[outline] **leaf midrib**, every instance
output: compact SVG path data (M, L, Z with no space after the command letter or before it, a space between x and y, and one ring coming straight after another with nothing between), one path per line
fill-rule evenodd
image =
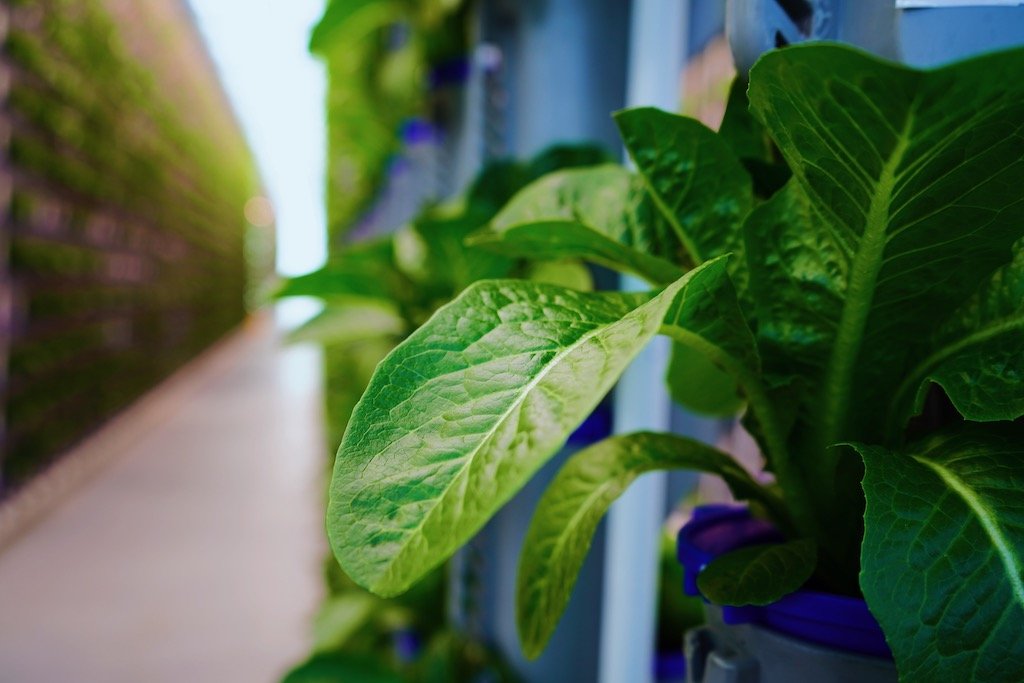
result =
M410 544L406 540L422 533L424 527L460 480L464 478L468 469L478 456L486 444L490 443L497 431L522 404L525 399L561 360L585 344L602 331L620 323L627 317L643 308L658 298L664 291L635 308L620 319L597 327L581 336L578 340L555 355L534 378L527 383L517 397L484 434L475 448L465 455L463 463L451 479L449 485L440 496L434 499L434 503L416 526L405 531L401 548L386 565L380 576L391 577L397 572L402 578L398 591L389 591L383 587L379 579L376 583L376 588L382 595L386 592L398 593L408 584L404 560L409 552ZM510 498L512 494L498 495L499 504ZM476 521L468 534L472 534L483 523Z
M897 179L897 171L909 146L914 120L915 102L908 109L906 119L891 153L883 166L874 190L865 220L865 228L851 268L851 275L840 317L836 339L826 368L816 448L829 472L834 466L839 453L829 453L829 447L841 440L846 425L851 389L874 297L878 276L884 262L884 252L887 242L888 215Z
M959 496L978 519L993 545L1009 581L1012 593L1019 608L1024 609L1024 581L1021 564L1013 551L1012 546L1000 527L995 514L983 500L962 480L951 470L938 463L921 456L912 455L913 459L931 470L953 491Z

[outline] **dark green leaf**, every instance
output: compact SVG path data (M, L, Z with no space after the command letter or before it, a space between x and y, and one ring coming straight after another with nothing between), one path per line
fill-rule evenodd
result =
M768 605L799 589L813 574L816 561L816 544L808 538L780 544L765 544L746 547L724 554L708 564L697 577L697 584L703 596L715 604L735 606L752 605Z
M1019 131L1024 115L1024 50L980 57L933 71L917 71L840 46L816 44L767 53L752 70L749 94L752 111L768 128L794 174L785 194L751 216L745 233L753 239L747 252L758 309L759 335L771 341L763 356L767 374L783 377L799 373L805 392L790 448L804 466L819 507L818 521L827 525L846 520L846 530L824 528L818 539L824 552L856 531L856 516L836 492L836 474L841 450L828 447L854 434L869 441L884 440L887 409L901 379L921 357L919 342L936 334L946 312L958 308L1011 257L1011 245L1024 234L1024 199L1019 192L1024 171L1024 138Z
M604 148L594 144L579 144L575 145L555 145L544 150L537 154L530 162L527 169L528 178L535 179L561 169L585 167L608 163L612 160Z
M861 585L869 606L883 628L896 659L902 681L928 683L932 681L984 681L1014 683L1024 678L1024 538L1024 429L1019 425L969 425L931 438L897 452L874 446L858 446L866 467L864 490L867 500L862 561Z
M744 269L741 227L743 218L753 206L751 179L725 140L695 120L650 108L639 108L616 113L615 118L625 144L658 207L669 221L694 264L731 252L737 256L730 266L736 275ZM738 281L742 287L746 280L741 276Z
M718 131L719 136L727 143L737 157L741 159L754 159L766 162L773 161L773 142L762 124L749 112L749 102L747 98L747 81L741 77L736 77L731 84L724 115Z
M738 76L731 85L724 117L718 131L719 136L727 142L753 180L755 195L764 198L770 197L784 185L791 175L789 169L779 156L771 139L763 125L749 113L749 102L746 95L747 82Z
M628 364L658 330L672 302L682 290L725 276L720 262L711 262L655 294L586 293L521 281L489 281L476 284L436 314L382 362L353 415L337 457L331 489L328 528L335 556L355 582L384 596L399 593L465 542L558 450L578 424L591 412Z
M939 383L963 417L976 421L1013 420L1024 414L1024 248L1018 245L1014 261L996 273L987 284L950 317L927 347L930 351L917 363L896 392L890 411L890 432L902 429L910 412L920 412L930 382ZM910 406L916 392L916 406Z
M521 189L532 180L530 173L524 165L512 160L498 160L488 164L472 183L466 194L466 204L471 210L480 212L484 219L481 224L491 217Z
M778 507L779 502L760 486L729 456L696 441L668 434L639 433L609 438L583 450L566 463L541 498L524 541L517 581L517 619L523 650L527 657L534 658L543 651L565 608L599 522L609 507L637 477L646 472L664 469L686 469L712 473L722 477L738 498L753 498L766 501L766 505Z
M282 679L282 683L402 683L403 679L398 673L385 666L378 658L368 655L340 652L318 654L291 671Z
M617 165L604 165L596 167L555 172L524 188L495 218L488 229L471 237L471 243L486 246L502 253L535 258L583 258L605 266L639 275L654 283L670 282L679 278L683 271L676 263L682 254L681 246L649 200L642 186L628 171Z

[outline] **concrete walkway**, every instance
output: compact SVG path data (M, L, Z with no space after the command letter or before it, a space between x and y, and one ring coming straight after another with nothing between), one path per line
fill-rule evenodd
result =
M323 453L318 351L309 347L280 348L270 321L258 319L156 390L71 455L72 462L107 461L48 515L26 530L0 553L0 681L7 683L251 683L276 681L285 669L305 656L309 642L309 622L320 595Z

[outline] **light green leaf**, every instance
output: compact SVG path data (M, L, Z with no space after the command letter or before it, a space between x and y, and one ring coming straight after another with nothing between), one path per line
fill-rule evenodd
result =
M714 604L735 606L754 605L768 605L799 589L813 574L816 563L816 544L810 539L801 539L781 544L763 544L745 547L719 556L702 569L697 578L697 585L702 595Z
M488 281L476 284L436 314L382 362L353 415L337 456L330 496L328 530L335 556L354 581L381 595L397 594L464 544L546 462L605 395L628 364L658 330L674 298L689 287L725 277L722 263L716 260L654 294L587 293L522 281Z
M719 417L734 417L743 407L744 401L733 376L715 364L707 355L683 344L673 343L669 363L666 374L666 382L672 399L689 410L703 415Z
M355 302L347 304L328 304L323 311L288 335L288 342L315 342L323 344L346 343L368 339L396 337L404 333L406 329L406 323L393 305L383 301L375 302L369 300L365 302Z
M393 266L394 255L391 239L374 240L349 248L331 259L322 269L285 280L275 296L279 298L298 296L310 296L329 300L333 299L348 300L357 299L392 300L399 285Z
M876 446L857 446L867 467L863 488L867 499L860 585L871 609L883 628L904 682L958 681L1017 682L1024 676L1024 539L1024 427L1006 424L961 427L895 452Z
M729 265L742 289L745 281L741 274L744 267L741 228L743 218L753 206L752 181L727 142L696 120L651 108L638 108L619 112L615 116L624 143L657 206L673 228L694 264L731 252L738 257Z
M737 497L764 500L766 505L778 508L779 502L765 489L759 486L732 458L704 444L671 434L638 433L608 438L576 454L564 465L539 502L524 541L517 581L517 621L524 654L533 659L543 651L567 604L598 524L610 505L643 473L663 469L688 469L717 474L723 478Z
M573 260L565 260L561 261L538 261L528 264L525 277L531 281L556 285L580 291L593 291L593 281L590 271L583 263Z
M377 609L385 604L379 598L358 590L351 590L326 600L320 607L316 616L314 626L314 651L321 652L340 648L362 629Z
M565 170L547 175L523 189L493 220L488 228L470 237L470 243L513 255L535 258L581 258L615 269L638 275L653 283L673 282L682 275L683 269L676 265L685 255L670 227L662 220L637 179L620 166L608 164L590 168Z
M1024 414L1024 247L1018 245L1013 262L996 273L987 284L950 317L927 347L930 352L925 353L897 390L891 409L890 433L903 428L911 412L920 412L930 381L940 385L963 416L973 421L1013 420ZM916 406L909 405L916 391Z

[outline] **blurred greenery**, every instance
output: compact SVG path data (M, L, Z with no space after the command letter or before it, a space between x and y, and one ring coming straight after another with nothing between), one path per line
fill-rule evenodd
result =
M58 453L240 322L245 313L243 295L252 272L245 263L243 249L248 228L241 211L248 198L261 192L256 168L237 130L226 130L214 110L195 105L185 110L165 83L167 75L128 47L151 36L146 26L126 26L102 0L33 0L8 4L9 20L2 43L10 81L5 114L10 133L9 162L14 169L9 218L9 268L13 295L12 331L4 409L7 423L0 476L5 494L46 466ZM207 95L208 83L187 64L174 63L173 79L181 91ZM186 26L161 26L158 38L173 41Z

